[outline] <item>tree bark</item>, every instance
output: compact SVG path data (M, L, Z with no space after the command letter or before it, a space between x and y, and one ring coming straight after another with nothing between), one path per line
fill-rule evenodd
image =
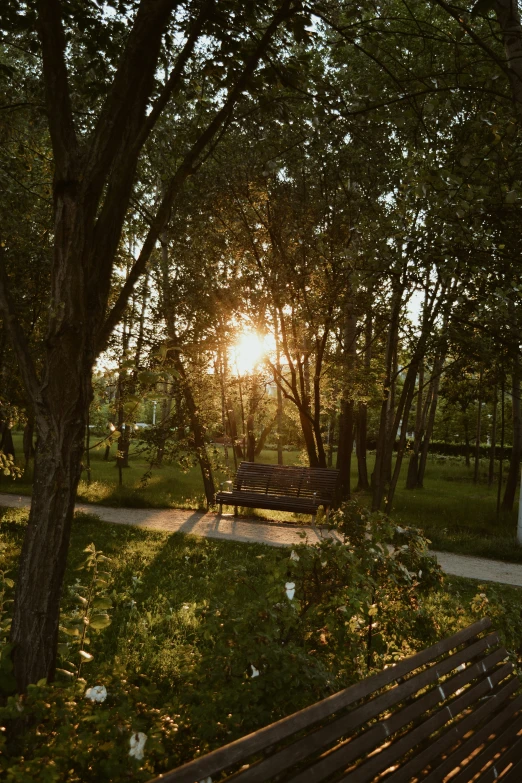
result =
M62 389L50 391L46 400L37 407L35 419L38 445L35 458L33 496L26 535L24 539L16 584L14 612L11 630L11 642L14 647L14 671L18 687L23 691L28 684L44 677L52 680L54 676L60 601L78 482L80 478L87 410L92 398L90 372L81 372L81 368L69 366L67 383L63 383L63 346L59 346L52 355L52 365Z
M494 472L496 452L497 422L498 396L498 386L495 385L494 393L493 410L492 418L491 437L490 454L488 476L488 486L492 486L494 482Z
M521 391L520 384L521 378L520 359L518 356L513 360L512 381L512 406L513 438L511 455L508 474L507 478L501 507L503 511L512 511L520 472L520 464L522 452L522 422L520 393Z
M482 366L480 370L479 383L478 406L476 428L475 454L474 469L474 475L473 482L476 484L479 480L480 456L481 431L482 417L482 395L483 391L482 387L483 375L483 370Z
M353 374L355 369L357 342L357 318L354 310L353 293L351 291L345 305L343 342L344 386L339 419L339 436L336 468L340 471L340 492L342 499L349 499L351 494L351 465L354 435L355 415L355 405L353 397Z

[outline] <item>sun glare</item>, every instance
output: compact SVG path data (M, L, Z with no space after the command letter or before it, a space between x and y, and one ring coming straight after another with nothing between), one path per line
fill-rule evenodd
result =
M242 375L253 371L262 358L265 351L265 347L262 339L256 332L245 332L240 337L232 349L232 356L233 362L239 374Z

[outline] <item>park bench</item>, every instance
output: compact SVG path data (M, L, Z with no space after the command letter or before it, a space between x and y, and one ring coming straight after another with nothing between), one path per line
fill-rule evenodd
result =
M241 462L233 482L222 482L232 484L231 491L221 491L215 494L221 515L223 504L234 506L236 516L238 507L245 507L286 511L298 513L310 513L314 523L317 511L320 506L324 507L328 519L330 506L334 503L340 471L329 469L274 465L246 462Z
M485 618L450 637L305 709L160 776L161 783L196 783L200 781L247 783L320 783L324 781L345 781L349 783L447 783L485 782L500 779L504 783L522 783L522 704L521 683L515 675L489 619Z

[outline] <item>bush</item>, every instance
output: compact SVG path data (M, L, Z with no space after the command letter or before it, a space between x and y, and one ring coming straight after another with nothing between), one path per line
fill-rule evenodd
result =
M253 556L248 548L243 563L221 575L228 590L177 610L186 620L177 623L171 613L157 619L140 616L130 585L118 596L110 578L110 563L103 566L108 573L99 589L109 593L117 615L119 606L129 606L124 633L133 644L145 634L170 647L177 657L178 674L171 690L151 682L145 657L139 674L119 660L106 660L93 678L87 666L78 671L76 646L67 647L71 682L33 685L25 696L10 696L0 714L5 730L1 735L0 773L8 783L36 781L141 781L291 713L432 642L441 631L424 605L424 596L441 583L440 569L426 553L426 542L417 531L396 526L388 519L350 503L332 517L336 539L326 538L315 546L299 545L290 552L273 550ZM73 584L64 600L69 612L62 622L64 639L74 639L74 602L89 594L88 579L84 589ZM85 567L92 570L104 556L92 547L86 551ZM208 544L193 563L194 573L202 573L206 567ZM262 580L251 580L253 561L263 569ZM144 736L146 740L141 759L139 749ZM98 692L100 702L87 698ZM96 586L101 573L93 571ZM101 627L96 638L107 633Z

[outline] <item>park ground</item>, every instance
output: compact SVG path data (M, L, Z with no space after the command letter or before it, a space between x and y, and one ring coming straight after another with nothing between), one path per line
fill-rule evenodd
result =
M39 730L29 732L0 760L14 780L37 781L42 771L60 775L70 768L81 780L142 781L318 700L330 693L475 621L489 614L514 662L520 662L522 649L521 588L446 575L416 598L395 632L377 630L376 645L385 645L369 666L364 648L348 650L335 644L335 634L342 631L337 612L330 617L324 597L318 604L321 619L313 625L299 624L282 608L289 564L289 549L104 523L92 514L75 514L63 599L58 686L35 685L25 704ZM399 488L392 519L399 524L420 527L438 549L522 562L522 549L515 544L515 514L496 517L496 489L488 487L484 477L476 486L462 460L437 457L429 459L425 489L411 492ZM146 483L142 480L151 465L134 449L129 468L123 471L123 487L118 487L114 458L105 463L101 449L91 452L91 482L82 479L77 500L112 507L199 509L204 506L198 467L183 472L171 465L153 469ZM6 621L28 510L3 508L0 512L0 624ZM87 637L78 641L78 594L88 595L89 584L99 584L98 606L106 619L95 618ZM128 735L139 730L147 736L146 754L139 764L129 761ZM0 491L30 495L29 474L17 482L3 477ZM104 704L90 703L84 695L93 685L104 686L108 694ZM104 571L93 580L92 569L78 570L94 550ZM285 464L300 463L299 451L284 452ZM303 518L270 513L269 517L304 523ZM78 727L73 757L70 742L70 725ZM276 452L265 450L259 461L275 462ZM78 650L82 645L84 657L78 672ZM369 498L361 493L357 499L368 504ZM8 715L17 716L16 702ZM15 432L15 447L22 446Z
M439 455L429 455L424 489L405 490L406 459L397 489L392 512L393 519L400 523L420 528L430 540L432 549L522 563L522 547L516 543L517 497L514 511L497 514L497 485L487 486L487 460L482 460L479 483L473 484L473 467L466 467L464 458ZM115 458L116 445L112 445L110 461L104 461L104 448L91 448L91 483L87 482L85 470L78 491L79 502L134 508L171 508L204 509L204 498L199 466L194 466L184 471L170 463L150 471L150 464L135 442L131 451L130 466L123 471L123 486L119 487ZM0 484L0 491L31 495L30 469L22 479L14 481L4 477ZM308 517L259 510L257 516L278 521L308 522ZM284 452L284 464L306 464L303 453L289 450ZM233 457L229 451L229 471L216 471L216 483L230 477L233 472ZM275 450L264 450L257 461L274 464L277 458ZM22 453L22 433L14 432L14 443L18 455ZM221 447L214 447L216 459L224 466L224 455ZM352 462L352 487L357 484L356 463L355 458ZM358 500L366 505L370 497L364 493L354 493ZM91 443L94 447L101 439L92 435ZM373 467L374 456L369 454L369 470Z

